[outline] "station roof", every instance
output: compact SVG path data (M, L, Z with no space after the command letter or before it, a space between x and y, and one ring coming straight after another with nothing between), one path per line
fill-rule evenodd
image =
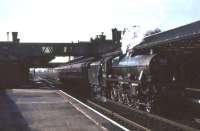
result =
M200 48L200 21L199 21L186 25L173 29L163 32L146 37L144 39L141 43L133 48L133 50L137 51L141 50L154 49L168 50L179 51L193 50L194 49Z

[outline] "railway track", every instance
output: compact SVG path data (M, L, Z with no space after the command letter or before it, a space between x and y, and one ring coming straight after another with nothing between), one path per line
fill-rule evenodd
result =
M126 118L118 113L111 110L102 106L97 104L94 102L90 100L87 100L87 103L91 106L97 109L97 110L101 110L101 112L102 112L113 119L117 121L123 125L124 125L130 129L130 130L143 131L151 131L151 129L146 128L146 127L139 124Z
M106 113L110 110L110 116L115 116L115 114L122 116L122 120L124 117L127 121L127 123L132 123L132 122L145 128L146 129L153 131L199 131L199 129L196 129L192 127L176 122L172 120L167 119L153 114L148 113L138 110L136 110L121 104L109 101L106 102L108 103L103 103L99 102L89 101L90 104L94 106L95 106L101 110Z
M91 107L98 111L117 122L131 130L142 131L200 131L200 129L197 129L196 126L192 126L197 124L198 123L192 124L191 125L191 121L187 120L189 121L186 120L183 122L171 120L152 114L138 110L136 110L122 104L114 102L107 100L107 103L94 100L83 99L78 95L68 90L64 90L64 91L73 96L74 96L83 102L90 107Z
M108 101L106 103L93 100L84 99L83 102L89 106L100 112L110 118L124 126L131 130L142 131L200 131L200 130L195 128L196 127L189 127L194 125L187 126L189 125L188 122L182 123L182 124L178 122L171 120L152 114L138 110L133 109L129 107L116 102ZM65 91L68 93L71 93L67 91ZM80 96L79 99L81 99Z

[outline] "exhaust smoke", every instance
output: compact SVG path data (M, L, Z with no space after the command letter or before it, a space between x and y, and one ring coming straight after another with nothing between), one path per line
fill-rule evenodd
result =
M124 28L123 32L122 33L122 41L121 39L122 45L121 47L123 54L126 54L128 50L132 49L135 46L142 42L144 38L144 34L145 34L143 30L139 27L141 26L135 25L137 26L133 26L128 28Z

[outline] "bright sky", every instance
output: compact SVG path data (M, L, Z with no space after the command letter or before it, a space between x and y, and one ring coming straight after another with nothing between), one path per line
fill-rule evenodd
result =
M165 30L189 23L200 20L200 15L199 0L0 0L0 40L6 40L6 32L18 31L21 41L26 41L34 42L32 41L47 42L68 42L80 40L88 40L101 32L103 32L111 38L111 28L118 27L116 28L122 29L126 27L130 27L134 25L139 25L145 29L153 29L157 27L161 29L161 30Z

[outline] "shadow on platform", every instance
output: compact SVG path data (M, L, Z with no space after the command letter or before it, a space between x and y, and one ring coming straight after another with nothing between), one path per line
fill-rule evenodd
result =
M7 93L6 90L0 90L0 131L29 131L31 130L28 125L28 123L23 116L20 111L18 107L15 103L10 97Z

